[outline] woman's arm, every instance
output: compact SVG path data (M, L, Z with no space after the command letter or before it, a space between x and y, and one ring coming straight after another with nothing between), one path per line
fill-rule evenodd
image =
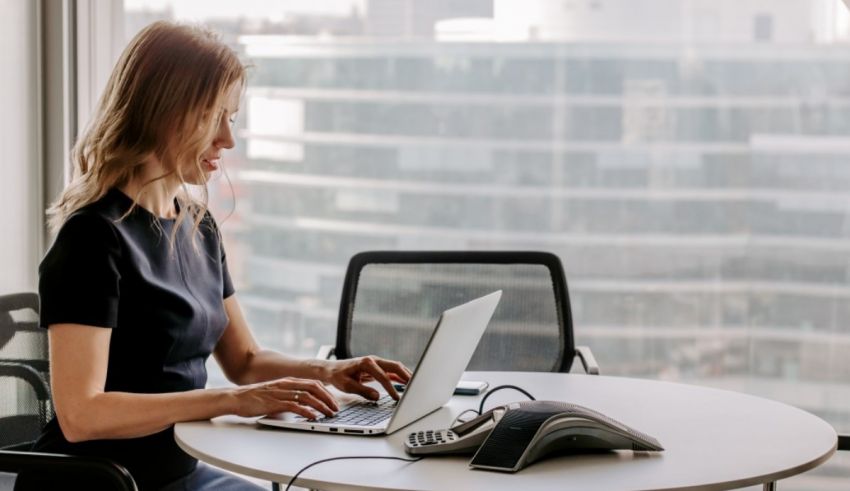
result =
M66 439L73 442L96 439L110 439L142 437L164 430L176 422L205 419L226 414L254 416L290 410L309 418L315 416L309 406L328 415L334 414L330 407L337 408L334 399L320 383L307 380L286 379L243 387L222 389L202 389L176 393L144 394L104 391L105 386L111 329L75 324L54 324L49 327L51 381L53 400L60 426Z
M362 383L368 380L377 380L389 394L398 400L398 395L392 385L392 381L408 382L411 375L410 371L400 363L371 356L337 361L310 359L299 359L287 356L275 351L261 348L254 338L248 326L235 295L232 295L223 301L230 322L213 352L228 379L237 384L255 383L287 376L313 379L332 384L343 391L355 393L371 399L378 399L378 392Z
M285 376L319 380L326 379L327 362L315 359L299 359L271 350L261 348L250 331L235 294L223 300L229 322L214 351L214 355L226 376L231 382L241 385L277 379Z

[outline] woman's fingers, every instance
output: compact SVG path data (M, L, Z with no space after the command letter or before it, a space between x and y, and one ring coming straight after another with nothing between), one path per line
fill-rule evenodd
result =
M334 412L326 403L307 391L294 391L293 400L291 401L297 404L297 405L304 406L315 409L328 417L333 416ZM311 414L310 418L313 418Z
M375 356L367 356L359 358L341 361L336 375L332 378L334 385L347 392L357 394L371 400L377 400L380 396L379 392L372 387L366 386L367 382L377 381L391 397L397 400L400 398L398 393L394 387L392 382L407 383L411 377L411 372L400 362L385 359Z
M380 365L375 357L368 356L362 358L360 365L361 369L370 375L383 386L387 393L396 400L400 398L397 392L393 386L392 381L388 375ZM373 398L371 399L377 399L377 392Z
M292 412L309 419L315 419L317 412L327 416L331 416L340 409L337 401L319 381L300 379L286 378L273 381L244 386L236 390L239 405L236 413L242 416L250 417L279 412Z
M316 415L314 411L308 407L293 401L284 401L277 406L274 411L269 411L269 413L276 412L291 412L299 415L305 418L310 419L315 419Z
M349 379L343 383L340 389L348 393L359 395L370 401L376 401L380 399L381 393L373 387L362 383L354 379Z
M379 365L387 374L391 376L395 375L402 382L407 384L412 376L412 372L403 364L399 362L391 360L387 360L380 358L376 358L376 361Z
M300 391L308 393L315 399L322 402L326 406L334 411L338 411L339 407L337 402L333 395L329 392L323 384L315 380L299 379L281 379L278 381L274 382L278 388L294 391Z

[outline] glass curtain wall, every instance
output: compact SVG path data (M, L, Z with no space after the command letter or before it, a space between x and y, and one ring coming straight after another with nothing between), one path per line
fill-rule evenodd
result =
M287 352L312 356L320 344L333 344L343 273L350 255L369 249L524 249L553 251L561 257L569 280L577 342L591 346L606 374L680 381L748 392L794 404L850 431L850 141L850 49L847 8L834 0L579 0L547 1L475 0L201 1L125 0L125 42L143 26L159 18L204 22L219 31L254 66L238 122L238 145L225 159L228 176L213 181L214 203L226 235L229 259L248 318L262 343ZM850 481L850 465L839 457L814 472L782 483L789 489L841 489Z

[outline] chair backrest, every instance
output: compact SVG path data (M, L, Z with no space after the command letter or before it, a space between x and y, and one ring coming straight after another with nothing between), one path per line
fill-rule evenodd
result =
M499 289L503 290L502 299L467 369L474 370L569 371L573 358L574 346L572 321L567 284L561 262L554 254L542 252L506 251L372 251L357 254L350 260L343 287L335 352L340 359L371 354L399 360L411 367L416 366L440 314L447 309Z
M38 296L34 293L20 293L0 296L0 448L18 448L37 438L42 428L52 416L52 406L50 402L48 348L46 331L38 327Z

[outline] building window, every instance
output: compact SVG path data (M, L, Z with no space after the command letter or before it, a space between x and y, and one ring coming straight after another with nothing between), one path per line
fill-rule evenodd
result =
M307 355L334 339L341 282L349 256L364 249L469 248L550 250L562 257L569 280L577 338L593 348L607 374L677 380L749 392L799 405L850 431L850 395L845 386L850 367L850 227L850 166L850 110L841 103L850 87L850 52L845 44L813 41L834 38L839 26L830 26L809 2L773 2L754 16L734 0L713 1L708 16L690 2L671 10L657 1L587 2L600 8L572 8L573 2L461 2L444 0L288 2L285 10L274 2L246 0L233 5L200 1L126 0L126 37L156 18L202 21L219 30L254 67L237 127L239 139L227 162L238 206L224 226L231 265L247 315L259 337L277 349ZM826 489L819 479L850 480L846 464L800 484L798 489ZM223 179L213 184L213 195L227 211L232 193Z
M773 16L769 14L757 14L753 20L753 31L754 35L753 39L758 42L768 42L773 40Z

